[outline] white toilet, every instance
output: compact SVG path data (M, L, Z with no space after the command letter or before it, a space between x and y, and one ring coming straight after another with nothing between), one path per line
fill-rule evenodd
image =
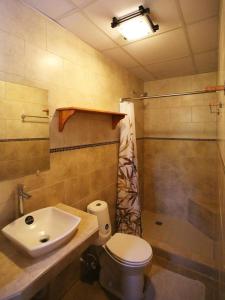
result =
M144 268L151 262L153 254L151 246L143 239L137 236L123 233L117 233L112 236L111 233L111 224L109 216L108 207L106 202L100 200L96 200L88 205L87 210L88 212L97 215L99 226L99 237L96 241L96 245L102 245L103 249L100 256L100 263L101 267L100 276L100 283L102 287L109 291L120 299L127 300L141 300L144 296Z

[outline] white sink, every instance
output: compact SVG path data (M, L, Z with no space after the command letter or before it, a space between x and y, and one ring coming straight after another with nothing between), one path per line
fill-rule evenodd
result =
M68 213L60 209L53 207L46 207L23 216L9 224L2 229L3 234L8 238L16 245L33 257L37 257L53 250L63 244L70 239L75 232L82 218Z

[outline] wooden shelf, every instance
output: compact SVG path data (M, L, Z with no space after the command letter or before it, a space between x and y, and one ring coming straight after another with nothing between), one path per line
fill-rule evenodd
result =
M63 108L58 108L57 110L59 114L59 118L58 127L59 131L62 132L67 121L74 115L78 112L83 113L101 114L106 115L110 115L112 119L112 129L115 129L120 120L122 120L125 116L127 114L114 112L98 110L90 109L75 107L65 107Z

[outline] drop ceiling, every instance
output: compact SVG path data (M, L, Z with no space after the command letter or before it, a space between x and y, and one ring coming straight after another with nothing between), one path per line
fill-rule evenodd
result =
M46 15L107 56L111 58L145 81L200 73L213 71L217 70L218 26L219 0L151 0L147 1L125 0L24 0L25 3L38 10ZM113 16L119 17L136 10L140 4L150 8L153 21L159 24L160 28L153 36L134 42L128 42L123 39L115 28L113 30L110 25Z

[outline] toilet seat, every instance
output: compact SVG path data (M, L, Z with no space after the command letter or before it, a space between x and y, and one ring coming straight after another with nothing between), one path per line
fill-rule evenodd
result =
M127 266L134 267L140 267L145 265L151 260L152 256L152 249L150 245L143 239L137 236L128 234L121 233L117 233L112 236L106 244L105 249L111 257L119 263Z

